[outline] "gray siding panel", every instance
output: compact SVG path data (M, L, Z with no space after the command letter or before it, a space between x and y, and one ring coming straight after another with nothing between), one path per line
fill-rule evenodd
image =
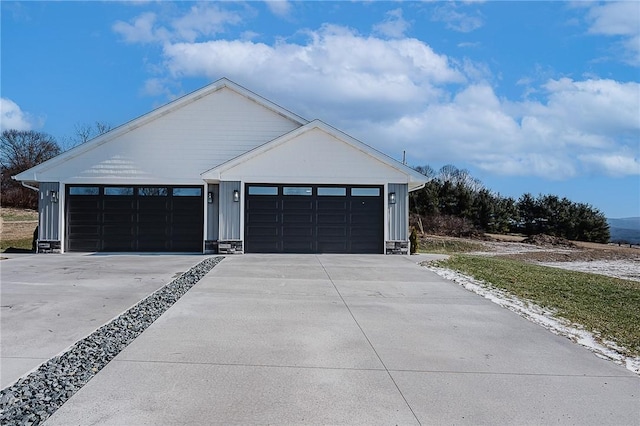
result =
M60 186L58 182L41 182L39 185L39 201L38 205L39 217L39 240L49 240L56 241L60 240L59 224L60 200ZM53 198L54 191L57 195L58 201L54 203Z
M409 201L408 194L408 184L388 184L388 193L396 193L396 204L389 204L389 240L394 241L404 241L408 240L408 229L409 225L408 220Z
M241 240L240 229L240 208L241 202L235 202L233 199L234 190L241 191L241 185L239 181L221 181L219 187L219 240L223 241L228 240Z
M216 241L219 239L219 219L220 193L218 184L208 184L207 191L211 193L213 198L213 202L207 204L207 240ZM207 200L206 196L204 200Z

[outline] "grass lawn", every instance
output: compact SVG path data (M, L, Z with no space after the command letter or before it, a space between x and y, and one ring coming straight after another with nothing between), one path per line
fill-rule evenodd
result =
M571 271L525 263L521 261L488 257L457 254L446 260L438 262L439 266L455 270L474 277L538 305L555 311L558 316L581 325L601 338L612 341L628 350L630 356L640 356L640 282L619 279L594 274Z
M482 244L470 241L452 239L430 238L420 240L418 252L443 254L462 253L476 251L482 251L486 250Z

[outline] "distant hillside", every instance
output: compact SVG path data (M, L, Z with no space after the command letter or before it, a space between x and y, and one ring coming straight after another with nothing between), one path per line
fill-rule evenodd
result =
M621 241L625 241L632 244L640 244L640 217L630 217L632 218L611 219L607 219L610 228L611 242Z

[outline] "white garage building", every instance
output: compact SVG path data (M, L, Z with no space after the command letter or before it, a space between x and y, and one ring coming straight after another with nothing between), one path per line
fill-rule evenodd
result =
M121 126L14 177L26 185L40 190L38 251L174 252L267 253L406 253L408 249L408 193L424 186L426 178L412 169L318 120L308 121L226 79L221 79Z

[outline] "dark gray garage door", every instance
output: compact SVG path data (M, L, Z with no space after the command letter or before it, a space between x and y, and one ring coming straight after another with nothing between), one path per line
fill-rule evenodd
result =
M203 187L168 186L98 186L77 185L66 187L67 251L160 251L201 252L203 241Z
M245 252L252 253L383 253L384 233L383 223L384 217L383 188L378 186L268 185L257 185L247 184L245 190L246 197L245 226Z

